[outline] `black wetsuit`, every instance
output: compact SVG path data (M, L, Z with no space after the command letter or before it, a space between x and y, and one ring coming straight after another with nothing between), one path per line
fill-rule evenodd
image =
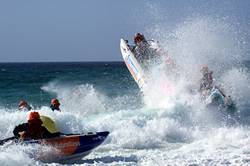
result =
M156 62L157 58L155 58L156 56L156 51L154 49L150 48L150 44L146 41L143 41L136 45L136 46L133 52L134 52L135 57L139 63L142 67L143 68L147 71L149 70L150 66Z
M60 108L55 107L54 105L50 105L51 110L54 111L56 110L57 111L61 112Z
M200 85L200 91L207 90L211 90L213 87L213 80L212 76L213 72L207 72L209 73L205 73L203 76L203 77L200 82L201 82Z
M22 124L21 124L15 127L14 131L13 129L13 133L16 137L20 137L19 132L26 132L29 137L26 138L29 139L35 139L50 138L55 137L60 135L60 133L51 133L43 126L38 126L38 130L42 130L41 131L40 133L35 135L31 134L30 135L29 127L30 129L29 125L33 125L28 123L24 123ZM40 136L36 136L38 135L39 135Z
M136 59L141 63L144 63L145 60L149 60L151 55L149 47L149 44L145 41L140 42L135 48L134 51Z

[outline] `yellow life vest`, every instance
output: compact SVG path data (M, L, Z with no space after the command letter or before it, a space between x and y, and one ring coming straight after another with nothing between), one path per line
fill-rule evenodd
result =
M43 123L42 126L43 126L51 133L58 133L59 131L55 124L55 122L50 118L46 116L41 115L40 117Z

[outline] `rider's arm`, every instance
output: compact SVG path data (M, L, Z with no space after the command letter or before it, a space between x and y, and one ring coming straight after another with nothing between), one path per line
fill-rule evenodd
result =
M26 131L27 129L27 123L22 123L24 124L21 124L15 127L15 129L13 131L14 136L19 137L20 136L19 133L20 132Z

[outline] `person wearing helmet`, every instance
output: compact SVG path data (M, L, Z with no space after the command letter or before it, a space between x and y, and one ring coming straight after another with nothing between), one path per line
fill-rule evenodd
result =
M143 34L139 33L136 33L134 37L134 41L135 45L139 45L144 42L144 43L148 43L147 42Z
M24 100L20 100L19 104L18 105L18 109L21 111L30 111L32 109L30 105Z
M134 53L136 58L141 64L145 64L146 61L150 59L151 54L150 50L150 46L146 39L145 39L144 35L140 33L136 33L134 37L135 48L133 50Z
M213 80L213 75L212 77L213 72L209 70L208 66L207 65L203 65L201 68L202 78L200 82L200 90L201 92L210 91L213 87L214 86L213 83L214 85Z
M56 110L61 112L60 108L58 107L60 107L60 103L58 99L54 98L51 100L51 103L50 107L52 110L52 111Z
M52 134L43 126L42 125L42 121L38 112L30 112L28 116L28 122L26 123L21 124L15 127L13 131L14 136L22 140L38 139L47 138L51 138L57 136L57 135Z

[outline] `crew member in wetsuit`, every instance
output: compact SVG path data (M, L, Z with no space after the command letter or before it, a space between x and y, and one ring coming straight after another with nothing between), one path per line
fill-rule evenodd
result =
M207 90L205 91L210 91L213 87L213 75L212 77L213 72L211 70L210 72L207 65L203 65L205 66L202 66L201 70L202 76L202 78L200 82L200 89L199 89L201 92Z
M18 109L21 111L29 111L33 108L24 100L20 100L19 104L18 105Z
M30 112L29 116L28 117L28 122L26 123L21 124L15 127L15 128L13 131L13 133L16 137L21 139L22 140L37 139L50 138L58 136L58 134L53 134L48 131L43 125L42 127L42 122L40 118L40 116L38 112Z
M149 60L151 55L149 47L149 45L143 34L139 33L136 33L134 37L135 48L132 50L135 54L136 59L142 64L146 63L144 62L148 60Z
M51 102L50 109L51 107L52 111L56 111L54 110L61 112L60 105L60 103L58 99L54 98L51 100Z

